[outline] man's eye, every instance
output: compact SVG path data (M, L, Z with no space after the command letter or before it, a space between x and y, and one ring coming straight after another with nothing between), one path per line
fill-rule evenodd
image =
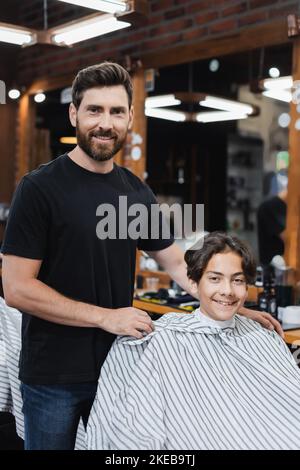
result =
M89 108L88 111L89 113L94 114L98 112L98 108L94 107L96 108Z
M214 282L220 281L218 280L221 278L214 276L212 277L211 277L208 279Z
M234 282L237 284L244 284L245 282L245 280L240 278L236 278L235 280L234 278Z

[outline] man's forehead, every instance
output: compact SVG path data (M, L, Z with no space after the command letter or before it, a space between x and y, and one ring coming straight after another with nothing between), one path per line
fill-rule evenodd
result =
M103 104L113 106L128 106L128 97L125 88L121 85L115 85L117 86L103 87L94 87L89 89L84 92L82 99L82 103L85 106L90 104L99 105Z

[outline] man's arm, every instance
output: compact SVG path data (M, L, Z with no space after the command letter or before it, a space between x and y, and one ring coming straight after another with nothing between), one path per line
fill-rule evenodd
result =
M42 261L25 258L11 255L3 255L2 272L3 289L6 302L9 306L21 310L48 321L64 325L68 325L76 327L93 327L100 328L117 335L127 335L139 338L143 337L141 331L149 333L152 331L152 322L149 316L146 312L132 307L115 309L104 308L69 299L37 279Z
M172 245L162 250L156 251L147 251L147 254L157 262L171 277L174 281L178 284L187 292L195 298L195 292L192 292L191 289L190 282L187 276L187 267L184 258L184 253L175 242Z
M250 309L244 308L246 307L241 307L238 313L259 323L266 328L270 330L275 330L284 340L284 332L279 322L275 319L268 313Z
M195 297L195 293L191 291L190 285L187 276L186 264L184 260L184 254L175 242L172 245L165 249L158 251L148 251L149 256L155 259L160 266L186 291ZM242 307L239 312L239 314L247 317L258 322L268 329L275 329L280 336L284 337L283 331L279 322L267 313L249 309Z

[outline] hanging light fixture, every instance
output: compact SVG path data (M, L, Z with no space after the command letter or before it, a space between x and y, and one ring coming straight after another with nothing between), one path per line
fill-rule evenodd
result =
M232 112L232 113L245 115L249 114L249 115L253 114L253 106L251 105L231 100L213 96L207 95L204 99L199 101L199 105L206 107L219 110Z
M17 45L21 45L21 46L34 44L36 41L36 33L26 28L20 27L6 23L0 23L0 42L4 42Z
M153 117L180 122L189 121L194 121L203 123L234 120L245 119L251 116L258 114L258 108L249 104L223 98L202 93L194 92L177 92L173 94L154 96L146 98L145 103L145 115L149 117ZM209 112L186 112L168 109L164 106L175 106L183 103L187 103L206 107L216 110Z
M199 122L203 123L216 122L224 121L235 120L245 119L249 117L249 115L237 112L231 111L214 111L210 112L200 112L196 114L196 121Z
M271 78L265 79L260 82L260 88L264 96L288 103L292 101L292 94L293 80L292 76L285 76L278 78Z
M104 12L113 14L119 12L125 12L128 7L128 2L120 0L59 0L59 1L92 9Z
M149 97L146 98L145 103L146 108L155 108L159 107L172 106L181 104L181 100L177 98L176 98L174 94L167 94L169 95L164 95Z
M67 23L62 24L53 28L49 29L46 21L43 30L33 30L5 23L0 23L0 41L24 46L38 43L41 44L50 44L60 46L69 46L85 40L100 36L129 27L133 24L139 24L144 21L149 12L149 5L147 0L132 0L128 1L116 0L58 0L68 3L93 9L102 13L95 13ZM47 18L47 6L44 12L44 19Z
M158 108L152 108L146 107L145 110L145 114L146 116L168 120L179 122L183 122L187 120L188 114L180 111L178 111L171 110L164 108L166 109Z
M98 15L91 18L68 24L54 29L52 33L51 41L56 44L61 45L71 45L79 42L85 40L100 36L118 30L132 26L129 22L120 21L114 16L104 14L102 15Z

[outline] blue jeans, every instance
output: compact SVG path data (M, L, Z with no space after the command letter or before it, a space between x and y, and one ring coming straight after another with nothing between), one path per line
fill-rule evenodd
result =
M33 385L21 384L21 390L23 401L23 408L25 431L25 450L74 450L78 425L81 417L83 420L84 426L86 426L91 408L97 389L97 382L85 382L85 383L51 385Z

